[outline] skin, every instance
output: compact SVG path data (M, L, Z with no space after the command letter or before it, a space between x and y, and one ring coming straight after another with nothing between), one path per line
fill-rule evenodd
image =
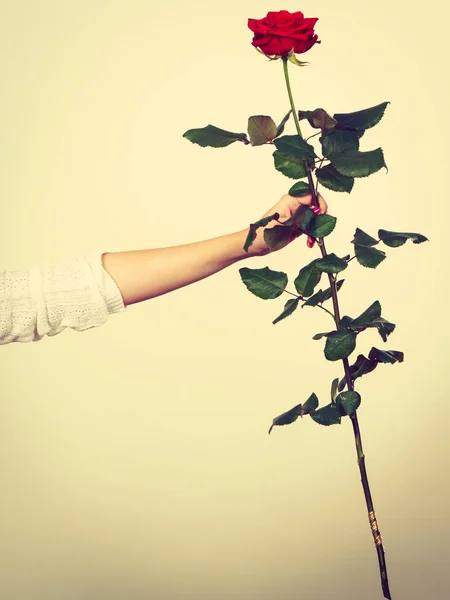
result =
M175 290L210 276L235 263L252 256L263 256L271 252L264 241L263 228L258 229L256 239L247 253L243 248L249 228L237 232L198 242L165 248L103 253L102 258L103 265L116 283L121 293L126 306L153 298ZM311 195L296 197L285 195L262 216L268 216L278 212L280 216L279 221L284 222L293 214L300 204L310 205L312 201ZM328 207L323 197L319 194L320 213L326 213ZM307 238L307 246L312 248L313 240ZM267 228L278 225L277 221L272 221ZM284 245L290 244L291 240Z

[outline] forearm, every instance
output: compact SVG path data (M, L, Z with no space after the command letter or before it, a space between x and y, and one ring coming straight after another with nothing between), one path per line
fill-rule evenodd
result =
M122 295L125 305L136 303L161 295L203 279L252 254L246 253L243 249L248 230L241 231L202 241L178 246L154 249L106 253L102 255L102 262L104 267L115 281Z

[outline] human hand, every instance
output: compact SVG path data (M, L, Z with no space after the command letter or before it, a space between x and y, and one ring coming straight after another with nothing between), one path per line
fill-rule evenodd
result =
M264 228L257 229L257 236L249 250L253 254L262 256L271 252L264 239L264 230L276 226L290 218L300 205L312 205L312 194L299 197L295 197L285 194L280 200L261 217L262 218L278 213L280 215L278 221L272 221ZM318 214L323 214L327 212L328 208L327 204L323 197L318 193L319 207L314 207ZM314 238L307 236L307 247L312 248L315 242ZM293 235L292 238L287 240L285 244L278 249L286 246L297 237Z

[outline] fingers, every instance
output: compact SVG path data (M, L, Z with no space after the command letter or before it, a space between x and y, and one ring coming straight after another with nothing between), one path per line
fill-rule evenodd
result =
M263 217L269 216L275 212L279 213L281 221L287 219L297 210L300 205L312 205L312 195L310 194L300 197L296 197L285 194L276 204L263 215ZM318 197L320 214L326 213L328 209L328 205L319 192Z
M295 212L296 208L300 205L311 205L313 202L312 193L304 196L298 197L294 197L287 195L283 196L282 200L286 198L287 201L292 209L292 212ZM320 214L326 213L328 209L328 205L319 192L318 194L319 207L320 209Z
M320 214L324 214L327 213L328 209L328 206L326 202L319 192L318 196L319 206L321 210Z
M324 199L319 193L318 196L319 205L318 207L316 206L312 209L316 215L320 214L324 214L327 212L328 208L327 204ZM314 237L308 236L307 239L307 247L312 249L316 241Z
M319 206L314 206L312 209L316 215L320 214L324 214L327 212L328 208L327 204L323 197L318 193L318 198ZM299 200L299 204L311 205L313 200L311 194L300 198L296 199ZM311 249L315 244L316 241L314 237L308 236L306 241L307 247Z

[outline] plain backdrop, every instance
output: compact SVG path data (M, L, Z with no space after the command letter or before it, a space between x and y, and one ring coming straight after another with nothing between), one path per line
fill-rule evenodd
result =
M357 382L363 401L359 412L368 472L385 547L393 599L443 599L449 596L448 348L448 203L447 156L449 92L447 10L445 3L329 1L275 4L259 0L202 1L159 3L148 0L0 0L0 119L1 269L21 269L46 259L61 260L89 253L172 246L241 230L268 210L294 183L273 168L272 148L235 144L225 149L200 148L181 137L187 129L212 125L244 132L250 115L266 114L279 121L289 108L280 61L270 62L253 50L247 18L261 18L270 10L300 10L319 19L316 30L322 42L305 55L309 68L289 68L297 108L348 112L390 101L382 122L362 138L363 151L382 146L389 170L357 181L351 195L322 191L339 223L327 246L340 256L350 251L355 226L375 235L379 228L423 233L431 242L387 250L388 257L374 272L352 262L340 295L343 313L356 316L378 298L385 317L398 325L385 346L373 330L359 336L359 353L374 346L405 351L404 364L383 366ZM327 314L307 308L272 326L287 297L265 302L248 293L239 277L240 266L286 270L292 283L300 268L318 255L300 239L280 253L243 262L194 285L129 308L100 327L81 333L69 330L38 342L1 347L0 458L0 598L7 600L299 600L375 600L382 597L374 545L369 528L349 419L326 429L308 418L266 434L272 418L315 393L327 404L332 379L342 375L340 364L324 361L322 341L312 341L313 334L331 328Z

